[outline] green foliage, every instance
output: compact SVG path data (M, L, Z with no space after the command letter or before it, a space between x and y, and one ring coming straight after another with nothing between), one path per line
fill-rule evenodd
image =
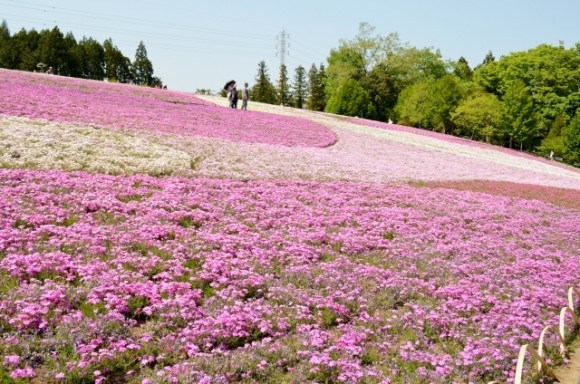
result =
M538 126L544 138L548 129L557 116L563 116L567 119L571 118L580 104L580 71L577 70L580 65L580 56L575 49L566 49L562 46L540 45L525 52L516 52L478 68L474 76L475 81L484 86L488 92L494 93L502 99L515 80L521 80L529 89L532 99L534 110L538 116Z
M12 276L7 272L3 270L0 270L0 296L4 297L14 290L19 287L20 283L18 278Z
M578 109L577 113L570 123L569 127L564 130L563 135L564 139L564 143L566 147L566 156L569 162L574 163L580 162L580 109Z
M525 144L531 143L536 136L538 127L537 124L537 115L534 110L533 102L530 90L521 79L517 79L509 85L503 99L503 106L502 110L504 123L503 132L509 139L509 147L512 148L513 142L518 143L521 151Z
M132 201L141 202L143 198L144 197L138 194L129 194L127 195L116 195L115 198L122 202L127 203L131 202Z
M383 234L383 239L388 240L393 240L395 238L395 234L392 232L390 231Z
M102 45L97 41L91 38L83 37L78 43L71 31L65 35L55 26L51 30L47 29L39 31L22 29L17 33L11 36L5 19L0 27L0 67L4 68L31 71L39 71L37 64L42 63L46 65L45 70L52 66L52 73L68 76L99 80L106 78L112 81L127 83L133 80L133 74L131 70L132 62L113 44L111 39L107 39ZM161 80L153 76L153 66L147 58L145 46L141 43L137 50L135 71L139 76L139 84L154 86L161 86Z
M371 102L370 97L368 93L356 79L350 79L335 93L330 97L325 111L333 113L350 116L369 117L375 117L375 111L374 106Z
M193 218L189 216L183 216L178 220L178 224L182 227L187 229L188 228L193 227L197 229L201 227L201 223L198 222Z
M127 316L134 319L143 319L147 317L142 311L143 308L150 305L150 301L148 297L140 295L130 297L127 301Z
M501 103L494 95L486 93L482 93L462 101L455 111L451 113L451 119L455 126L455 134L472 139L480 140L484 139L488 143L492 142L496 132L502 121L501 108Z
M251 90L252 100L265 103L272 104L276 104L277 100L276 89L270 81L267 67L265 61L261 61L258 65L258 73L255 80L255 83Z
M142 40L138 46L135 55L135 59L132 66L132 73L135 84L140 85L145 85L150 86L154 85L153 68L152 64L147 55L147 51Z
M289 85L288 80L287 68L285 64L280 65L280 71L279 76L277 93L278 91L278 99L279 103L286 106L290 105L290 100L291 98Z
M10 31L6 22L4 19L0 27L0 68L12 68L11 59L11 53L13 50L11 42L11 36Z
M92 319L96 317L96 314L103 314L107 311L104 303L100 302L95 304L91 304L84 302L79 305L79 310L82 312L85 317L90 318Z
M293 101L293 105L297 108L303 109L307 96L307 90L308 86L305 68L300 65L295 69L295 73L293 85L293 96L292 94Z
M17 218L12 225L13 228L18 229L34 229L34 225L30 223L29 224L26 220L19 218Z
M95 39L84 37L73 50L75 56L76 54L76 61L79 66L78 69L80 77L90 79L99 80L103 80L105 75L104 66L104 51L101 45Z
M461 99L462 95L462 90L458 83L455 76L448 75L438 79L429 78L416 83L403 91L399 97L398 103L395 108L399 120L411 125L422 128L429 128L440 131L444 133L452 126L451 115Z
M8 372L5 372L2 364L0 364L0 384L14 384L18 382L10 377Z
M375 114L374 118L378 120L385 121L389 119L395 119L394 106L395 108L400 91L401 84L397 76L391 68L383 62L373 68L369 74L362 83L364 87L369 93L371 103L373 103Z
M131 67L131 63L129 59L123 55L121 51L113 44L112 39L109 38L103 43L104 55L105 77L110 81L125 83L130 82L132 78Z
M74 214L64 219L61 221L59 221L55 224L57 225L67 227L69 227L75 224L78 220L78 219Z
M554 121L551 126L547 136L542 140L541 144L537 150L545 156L549 156L550 152L554 151L554 156L561 157L559 158L565 157L567 150L565 140L562 134L566 130L567 126L564 116L558 115Z
M308 74L309 82L309 95L307 103L307 108L311 110L318 111L324 111L326 104L325 86L326 80L326 72L325 68L322 63L318 69L313 63Z
M459 78L463 80L471 80L473 73L466 59L465 59L462 55L457 62L452 64L453 68L453 74L457 76Z

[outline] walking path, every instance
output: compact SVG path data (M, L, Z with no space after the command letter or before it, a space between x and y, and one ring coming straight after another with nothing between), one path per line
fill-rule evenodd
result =
M580 340L577 338L574 344L569 348L573 351L571 354L571 360L567 365L560 368L555 371L556 375L560 378L560 384L580 384Z

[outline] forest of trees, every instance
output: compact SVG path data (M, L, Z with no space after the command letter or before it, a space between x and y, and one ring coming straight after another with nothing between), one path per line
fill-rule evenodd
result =
M553 151L556 159L580 166L580 42L571 48L543 44L524 52L516 52L496 59L490 51L473 69L462 56L455 61L443 59L439 51L432 48L418 48L400 41L398 34L376 35L374 27L362 22L354 39L340 39L338 46L330 51L326 64L313 65L308 69L299 65L291 75L284 64L279 69L276 85L272 82L265 62L261 60L251 94L251 100L383 121L390 121L547 156ZM39 71L39 62L59 75L160 87L162 80L153 75L153 66L141 41L132 62L108 39L102 44L85 36L78 42L70 32L65 35L57 27L40 31L23 29L12 35L5 20L0 27L0 68Z
M160 78L153 76L154 71L152 63L148 58L145 46L142 41L137 48L134 61L130 60L115 46L110 38L102 44L91 38L84 37L78 42L70 31L65 35L56 27L50 30L46 29L40 31L23 29L12 35L5 19L0 26L0 68L30 71L45 71L51 68L51 72L58 75L98 80L104 80L156 87L162 87L162 82Z
M547 156L553 151L556 159L580 166L580 42L568 50L562 46L540 45L525 52L515 52L496 60L491 51L473 69L462 56L456 61L445 61L438 50L427 48L420 49L401 42L396 32L386 36L374 35L374 28L366 23L360 23L358 35L353 40L341 40L338 47L331 50L326 67L313 65L307 73L301 65L295 70L294 83L290 86L286 68L282 66L276 86L271 83L265 62L260 62L252 94L253 100L382 121L393 121L406 125L435 131Z

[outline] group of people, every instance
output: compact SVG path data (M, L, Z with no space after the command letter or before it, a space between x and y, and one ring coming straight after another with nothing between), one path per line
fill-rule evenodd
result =
M232 108L237 109L238 100L239 96L238 95L238 91L236 87L236 83L232 83L228 90L228 94L229 106ZM249 92L248 83L244 83L244 87L241 91L242 103L241 110L247 110L247 106L249 98Z

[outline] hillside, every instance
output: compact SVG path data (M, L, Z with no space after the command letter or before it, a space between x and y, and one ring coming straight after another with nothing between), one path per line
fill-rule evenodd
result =
M0 326L0 383L9 378L32 382L223 383L320 383L418 383L483 382L513 378L513 362L521 343L534 343L545 324L556 320L568 287L580 285L580 171L513 151L399 126L249 102L249 112L224 108L225 99L168 91L0 70Z

